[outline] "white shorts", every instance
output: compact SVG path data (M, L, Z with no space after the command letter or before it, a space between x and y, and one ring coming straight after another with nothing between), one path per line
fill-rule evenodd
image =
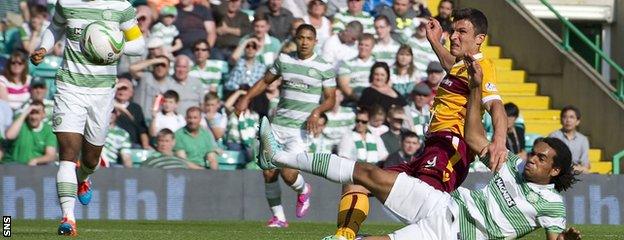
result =
M73 90L74 89L59 86L54 97L54 107L52 121L54 132L69 132L82 134L86 141L96 146L103 146L104 144L112 111L114 107L113 102L115 91L114 87L104 93L99 92L91 94Z
M297 129L279 126L277 125L271 124L275 136L277 141L282 147L284 151L289 153L298 154L303 152L307 152L311 143L311 139L307 131L302 129Z
M392 240L412 239L450 239L452 218L453 218L448 206L451 199L450 194L435 189L426 183L417 178L409 176L405 173L400 173L397 178L384 204L393 214L408 226L398 230L389 235Z

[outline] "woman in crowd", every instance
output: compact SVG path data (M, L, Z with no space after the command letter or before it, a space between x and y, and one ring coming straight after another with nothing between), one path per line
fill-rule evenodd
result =
M317 38L318 42L315 46L319 47L323 46L324 42L331 36L331 22L325 15L327 8L326 3L320 0L313 0L308 3L308 15L303 17L306 24L309 24L315 27L317 34Z
M10 106L14 111L24 104L30 97L29 86L31 81L31 77L28 73L28 63L26 60L26 55L17 51L12 54L4 67L4 71L0 77L0 99L8 101Z
M384 62L376 62L371 68L369 79L371 86L363 90L362 95L358 103L359 106L372 106L375 104L379 104L386 112L393 105L402 107L408 105L399 92L398 92L389 85L390 75L390 71L388 65Z
M401 95L407 97L412 91L414 87L419 81L417 71L414 64L413 60L414 56L411 47L407 45L401 45L396 54L396 59L391 78L392 87Z

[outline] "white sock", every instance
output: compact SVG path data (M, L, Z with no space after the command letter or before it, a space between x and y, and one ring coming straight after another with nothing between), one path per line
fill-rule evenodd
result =
M285 215L284 212L282 205L279 205L271 207L271 210L273 214L278 220L282 221L286 221Z
M278 152L274 157L275 162L279 164L278 165L297 169L323 177L331 181L342 183L353 183L352 177L355 165L356 162L339 156L325 153L310 154L304 153L297 154L295 158L285 152Z
M303 193L307 192L306 182L301 174L299 174L298 173L297 178L293 184L293 185L290 186L293 190L299 194L303 194Z
M69 161L60 161L56 182L57 182L57 192L62 211L62 215L70 220L75 221L74 213L74 209L77 191L76 163Z
M81 183L87 180L88 180L89 176L95 172L98 169L99 163L92 169L87 167L82 161L79 168L75 170L78 182Z

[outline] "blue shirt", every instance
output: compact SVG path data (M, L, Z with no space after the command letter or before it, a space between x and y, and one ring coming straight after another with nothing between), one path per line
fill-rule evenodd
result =
M225 84L225 88L230 91L234 91L239 89L241 85L247 84L251 87L261 78L262 78L265 72L267 67L255 58L253 65L249 68L245 65L246 61L244 58L240 58L231 72L228 80Z

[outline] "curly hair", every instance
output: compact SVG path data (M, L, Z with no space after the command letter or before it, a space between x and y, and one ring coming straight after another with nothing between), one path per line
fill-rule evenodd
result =
M570 188L571 188L573 184L579 181L576 177L577 173L573 170L571 153L568 147L564 142L559 139L550 137L536 139L534 145L540 142L546 143L555 150L556 154L554 158L553 167L560 168L560 172L556 177L551 178L551 183L555 184L555 189L560 192L565 191Z

